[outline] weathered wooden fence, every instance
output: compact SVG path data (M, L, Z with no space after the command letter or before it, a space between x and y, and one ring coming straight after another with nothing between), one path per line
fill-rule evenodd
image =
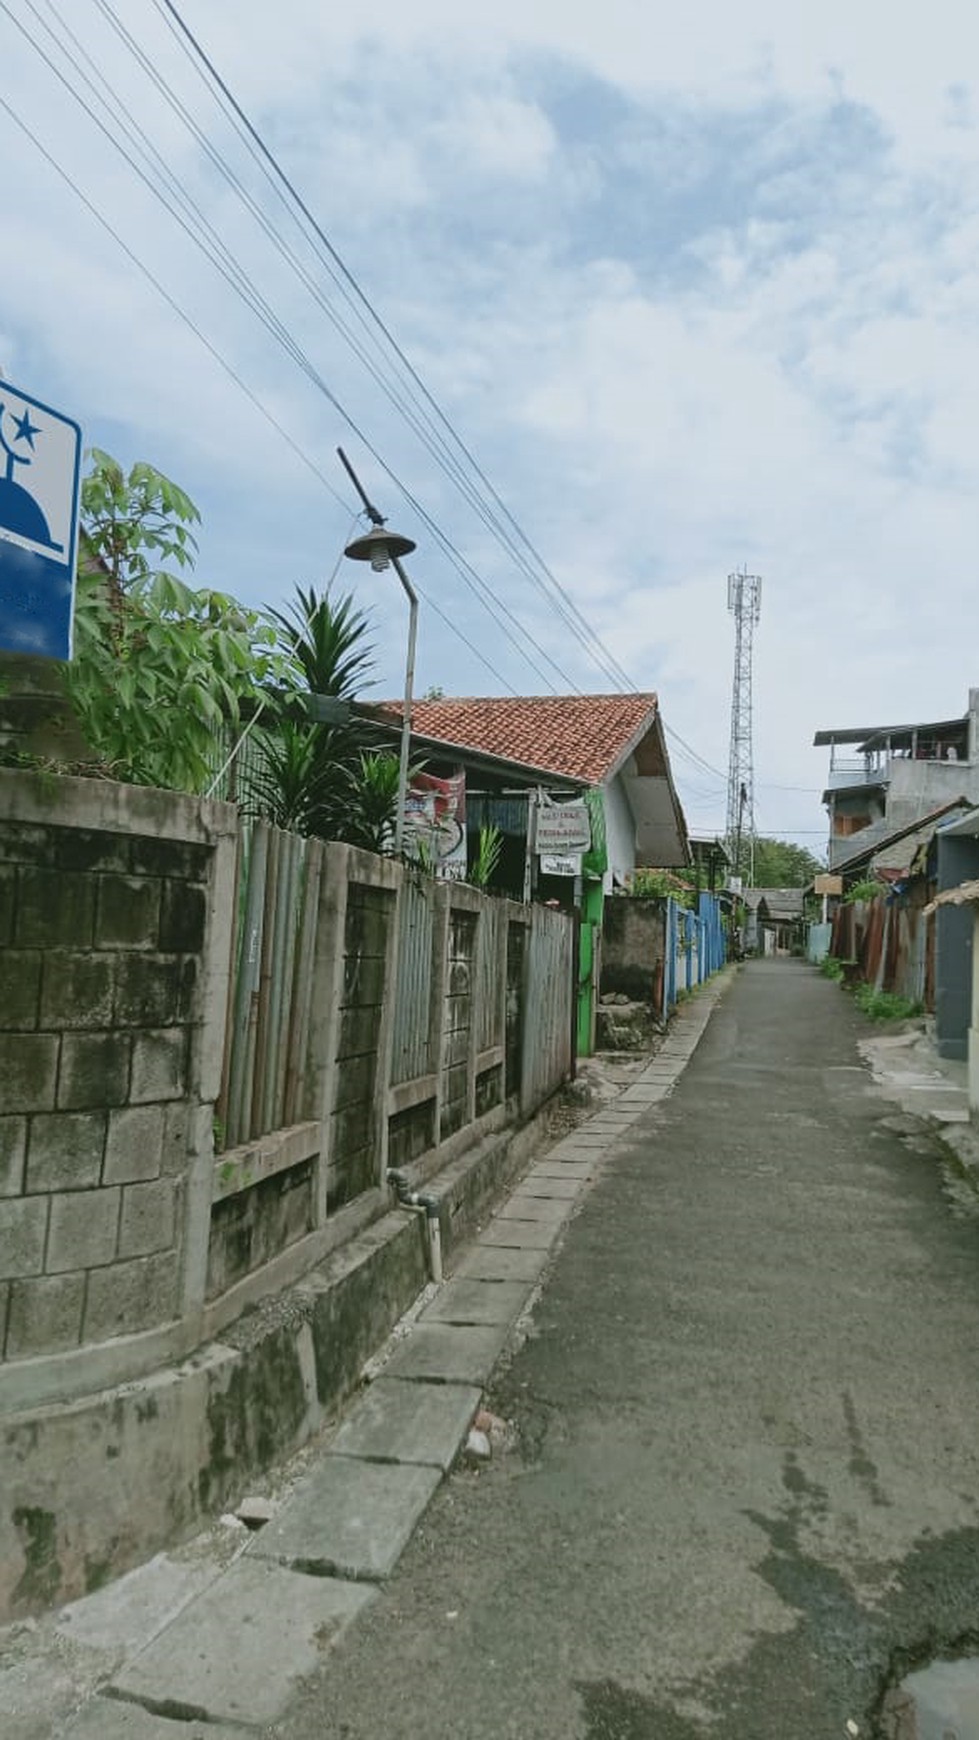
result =
M242 825L238 848L232 954L221 1096L217 1107L208 1294L219 1300L277 1258L300 1262L383 1205L386 1170L414 1163L432 1171L479 1134L529 1116L569 1074L572 1061L573 929L566 914L489 897L468 885L442 882L349 847L310 842L257 822Z
M302 1076L299 1062L307 1051L313 982L313 949L324 847L259 822L241 827L236 868L236 927L233 946L232 988L221 1095L217 1108L216 1149L230 1148L297 1121L301 1113Z

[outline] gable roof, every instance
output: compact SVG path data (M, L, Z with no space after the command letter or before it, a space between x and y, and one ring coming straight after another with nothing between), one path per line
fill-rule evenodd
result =
M804 889L800 887L755 889L751 892L758 896L757 909L759 916L766 917L777 922L788 922L801 919L804 913Z
M611 777L657 721L657 696L649 691L619 694L530 697L446 698L415 701L412 708L412 727L420 735L598 785ZM400 704L391 701L385 707L400 714Z
M971 808L966 797L959 797L948 802L903 826L883 835L878 835L875 839L834 866L834 872L844 874L865 862L868 863L891 847L915 835L933 830L941 818L961 809Z

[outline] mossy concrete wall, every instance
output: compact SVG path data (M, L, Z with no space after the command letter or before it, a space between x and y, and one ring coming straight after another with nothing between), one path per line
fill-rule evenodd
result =
M225 1072L236 933L239 819L233 806L99 781L0 769L0 1618L72 1597L187 1532L268 1464L301 1442L357 1380L358 1372L426 1281L418 1220L391 1213L385 1173L391 1146L427 1179L448 1166L442 1218L447 1245L501 1190L514 1152L506 1126L531 1116L565 1076L572 990L562 915L497 903L472 888L435 886L430 995L421 999L430 1064L422 1078L392 1082L392 1036L401 958L399 925L405 877L400 866L341 845L326 846L314 929L310 1032L301 1060L303 1121L214 1157L215 1112Z

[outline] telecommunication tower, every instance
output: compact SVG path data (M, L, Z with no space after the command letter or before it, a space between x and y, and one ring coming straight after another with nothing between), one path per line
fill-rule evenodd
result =
M753 760L752 681L753 635L760 616L761 578L742 569L728 575L728 609L735 619L735 654L731 717L726 833L733 874L751 882L753 878L755 828Z

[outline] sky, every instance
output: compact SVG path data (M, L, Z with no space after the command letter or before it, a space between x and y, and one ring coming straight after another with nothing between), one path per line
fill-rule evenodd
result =
M662 4L654 0L411 0L328 6L316 0L181 0L179 12L312 212L330 245L333 277L219 104L162 0L0 0L3 280L0 292L0 366L12 382L78 419L90 444L158 466L191 494L202 512L197 579L257 605L283 606L297 584L352 589L375 621L378 696L400 690L407 620L395 580L341 560L359 506L335 455L342 444L389 523L418 542L409 570L421 589L418 685L460 695L613 688L567 600L635 687L657 691L692 831L724 830L734 640L726 575L741 566L764 580L753 654L757 828L823 849L825 752L811 748L817 728L956 716L979 677L976 618L979 193L979 12L963 0L899 9L876 0ZM149 186L111 143L124 125ZM521 535L563 588L563 615ZM474 485L495 511L499 537L472 508ZM370 312L375 311L416 374L407 378ZM185 219L183 228L152 191L162 185ZM215 237L224 273L204 251Z

